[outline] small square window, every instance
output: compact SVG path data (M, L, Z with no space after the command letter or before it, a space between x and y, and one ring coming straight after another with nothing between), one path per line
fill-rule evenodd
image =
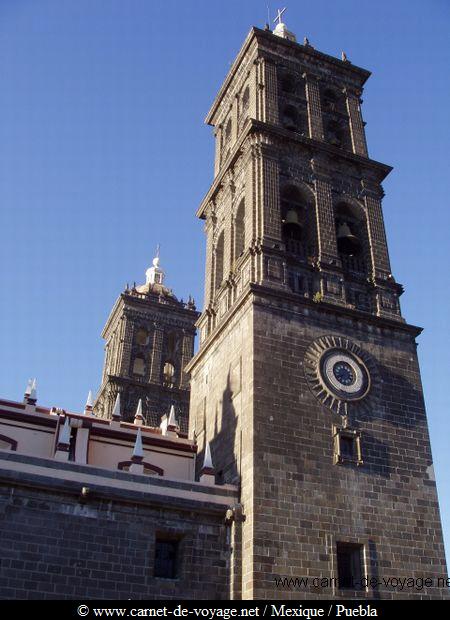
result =
M334 463L341 464L352 463L360 466L363 463L361 451L361 435L358 431L348 428L343 428L335 427L333 436L334 442Z
M155 543L154 577L169 579L176 579L178 576L179 544L179 540L173 540L162 538L156 538Z
M363 574L363 546L359 544L339 542L337 542L337 560L338 582L338 587L342 589L363 590L362 580Z

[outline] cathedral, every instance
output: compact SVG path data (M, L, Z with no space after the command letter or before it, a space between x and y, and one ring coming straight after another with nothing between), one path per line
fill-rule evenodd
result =
M448 598L447 577L440 517L416 347L421 328L406 323L399 302L403 289L392 274L382 215L383 182L392 168L369 158L360 98L370 72L350 62L345 53L338 59L316 50L306 38L301 44L283 22L280 14L275 29L251 28L206 117L215 137L214 179L196 214L206 225L205 297L202 312L175 296L157 253L142 285L127 286L119 296L104 327L105 359L100 389L80 413L38 406L36 381L29 382L22 402L0 400L0 507L1 539L0 598L193 599L337 599ZM399 591L392 578L411 578L415 585ZM199 335L199 351L194 355L195 332Z

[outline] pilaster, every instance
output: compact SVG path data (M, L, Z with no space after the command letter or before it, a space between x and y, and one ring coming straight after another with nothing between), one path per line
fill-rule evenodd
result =
M372 277L385 280L391 272L390 262L388 252L387 243L381 205L382 191L378 185L369 181L364 181L364 201L366 206L370 249L372 266Z
M157 324L155 326L153 342L151 365L150 380L153 383L160 383L161 379L162 357L162 351L164 334L164 330L162 326Z
M264 122L277 124L279 120L278 107L278 96L277 73L275 64L266 58L261 58L259 62L259 78L257 86L260 94L260 114L258 118Z
M360 102L358 94L347 89L346 88L347 104L347 108L350 121L350 125L353 153L366 157L368 156L367 145L365 135L365 131L360 108Z
M315 158L313 161L314 180L316 201L316 212L317 230L319 253L319 260L324 263L328 263L337 262L338 257L335 228L331 181L328 176L325 163Z
M316 77L304 72L303 77L306 83L306 93L308 113L309 131L309 136L314 139L319 140L324 140L324 136L322 116L320 100L320 93L318 81Z

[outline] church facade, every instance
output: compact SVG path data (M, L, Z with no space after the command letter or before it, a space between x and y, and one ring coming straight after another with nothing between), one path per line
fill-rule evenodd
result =
M16 598L227 598L234 599L447 598L446 569L440 517L416 347L421 329L405 322L398 301L403 290L391 272L382 211L382 183L391 168L368 157L360 95L370 72L318 51L306 40L301 45L281 21L274 30L251 29L207 116L216 139L214 180L196 215L206 222L205 303L199 316L191 299L185 305L166 287L158 256L146 275L146 284L125 289L116 303L104 331L106 354L101 388L95 402L88 401L83 415L37 407L31 384L22 403L0 402L0 519L4 528L1 596ZM382 581L389 578L429 579L428 587L400 591ZM192 354L196 326L200 337L199 352Z

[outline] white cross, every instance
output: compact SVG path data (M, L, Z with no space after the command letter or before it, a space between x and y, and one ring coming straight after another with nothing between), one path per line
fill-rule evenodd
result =
M278 24L280 24L282 23L281 19L283 14L286 10L286 7L281 10L279 8L277 11L277 17L272 21L276 22L278 19Z

